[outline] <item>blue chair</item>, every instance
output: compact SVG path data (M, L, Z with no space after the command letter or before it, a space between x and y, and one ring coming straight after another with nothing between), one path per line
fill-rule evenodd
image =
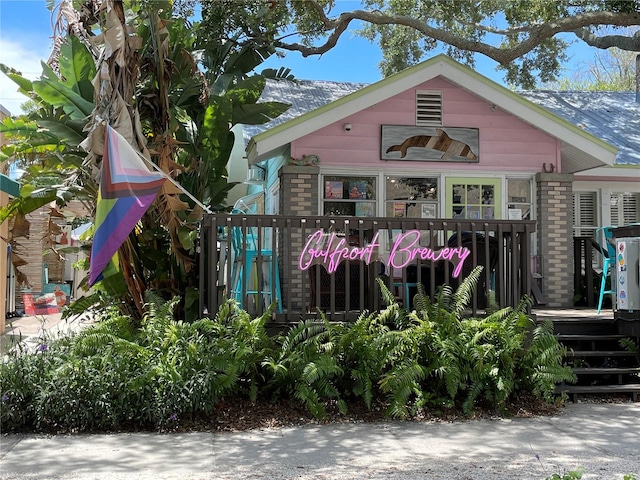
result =
M404 294L402 298L403 304L407 310L411 310L412 300L410 294L411 288L417 289L417 282L411 282L407 281L404 285L405 286L404 290ZM394 287L402 289L403 282L394 282Z
M255 228L231 227L231 241L234 257L231 279L233 287L230 292L238 302L241 308L246 308L243 304L245 296L255 296L255 303L266 299L266 307L277 300L278 306L278 312L283 313L279 269L278 263L271 249L258 248L258 238ZM260 269L257 261L261 261Z
M609 290L606 290L606 281L616 257L616 249L613 240L613 226L598 227L595 234L596 239L596 243L603 259L603 263L601 283L598 304L597 313L599 314L601 310L604 294L615 294L615 283L612 277L611 286Z

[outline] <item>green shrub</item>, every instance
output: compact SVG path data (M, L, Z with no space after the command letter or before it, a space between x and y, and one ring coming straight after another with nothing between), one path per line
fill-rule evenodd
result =
M189 323L174 320L172 311L178 299L165 304L151 295L146 316L140 329L133 329L130 319L113 312L104 320L78 334L58 339L49 339L38 352L31 352L20 346L14 349L0 367L0 378L2 382L2 406L0 419L3 430L33 429L40 430L67 430L110 429L126 427L164 427L181 418L213 413L222 395L244 394L255 399L261 383L265 381L261 362L272 342L263 328L267 315L255 320L230 302L222 306L215 320L205 319Z
M25 429L48 431L78 431L94 429L165 428L186 420L214 413L221 400L240 396L247 399L297 400L318 418L324 416L329 403L345 413L350 402L362 402L368 408L384 403L391 417L408 418L422 409L461 406L468 413L481 401L504 409L509 398L526 392L551 401L556 382L573 380L570 369L560 364L564 353L547 323L536 325L527 315L530 299L524 298L516 308L492 309L484 318L464 318L465 312L481 270L476 268L455 292L448 286L441 287L432 303L420 284L414 303L416 310L409 312L399 306L383 282L379 282L386 308L379 312L363 312L354 323L330 323L320 312L318 320L298 323L282 336L268 337L265 326L273 310L253 319L232 300L222 304L214 319L206 318L190 323L173 318L177 299L167 303L150 294L147 299L147 314L136 328L129 318L109 309L99 323L75 335L58 338L43 338L37 352L17 345L0 365L1 398L0 425L4 432Z
M273 355L266 358L262 363L272 375L266 386L273 401L283 398L293 397L302 402L313 415L321 419L325 413L324 403L334 399L342 412L346 412L346 406L336 385L336 381L343 375L344 371L336 354L336 334L338 328L331 325L323 316L323 322L305 321L290 329L287 335L278 339L280 347Z
M414 302L416 310L402 317L396 326L398 330L387 335L395 338L391 357L387 363L388 369L381 377L380 386L387 395L390 415L403 418L409 416L419 408L443 402L443 397L448 397L451 404L460 402L464 411L468 413L479 400L486 401L498 408L504 408L508 399L513 395L528 392L547 400L551 399L557 381L576 381L569 368L561 366L564 351L552 334L550 323L536 326L526 313L531 301L526 297L514 308L492 309L485 318L463 318L473 292L482 271L479 266L464 280L456 291L445 285L438 290L435 300L431 302L420 284Z

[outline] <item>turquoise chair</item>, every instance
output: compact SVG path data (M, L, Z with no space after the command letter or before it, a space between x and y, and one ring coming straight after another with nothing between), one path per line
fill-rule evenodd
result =
M254 295L257 302L266 299L268 305L277 300L279 313L283 313L279 269L278 262L271 249L258 249L258 239L254 228L231 227L231 243L234 256L234 260L231 278L233 286L230 293L238 302L241 308L245 308L243 301L245 296ZM259 256L263 266L258 270L258 260ZM264 282L264 273L268 276ZM262 278L257 278L260 271ZM275 289L275 298L272 297Z
M604 294L615 294L614 283L615 285L614 279L611 280L611 286L609 290L606 290L606 281L611 269L614 264L616 256L616 249L613 240L613 226L598 227L595 234L596 239L596 243L603 259L603 265L601 283L598 304L597 313L599 314L601 310Z

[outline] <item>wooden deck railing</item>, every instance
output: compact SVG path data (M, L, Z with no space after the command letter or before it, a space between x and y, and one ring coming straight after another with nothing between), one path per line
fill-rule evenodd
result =
M600 255L594 236L575 236L574 241L574 298L577 298L579 303L590 308L596 307L597 299L596 291L600 286L593 267L594 263L594 256Z
M398 299L411 308L417 282L423 284L428 294L433 297L441 284L447 283L455 287L477 264L484 267L470 306L474 312L485 307L490 295L502 306L516 305L522 296L531 292L531 237L535 230L535 221L481 221L434 219L411 219L339 217L309 217L217 214L204 216L200 239L200 312L214 315L220 304L228 298L236 298L246 310L255 315L263 313L273 299L279 298L279 307L274 310L274 319L279 322L296 322L303 318L315 318L320 308L330 320L346 320L355 318L362 310L377 310L383 307L376 278L381 278ZM468 249L468 257L460 264L459 259L464 247ZM336 263L338 252L351 257ZM439 256L451 256L452 260L431 261ZM426 259L410 258L412 254Z

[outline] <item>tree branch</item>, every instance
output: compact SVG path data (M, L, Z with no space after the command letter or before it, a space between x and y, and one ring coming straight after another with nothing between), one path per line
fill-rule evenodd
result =
M514 37L527 31L527 37L512 47L496 47L488 43L471 40L450 33L444 29L430 26L424 21L406 16L385 14L381 12L358 10L342 13L335 19L330 19L315 1L311 1L330 35L322 45L309 46L298 43L277 42L276 47L292 51L298 51L305 57L313 55L321 55L332 49L351 22L355 20L377 25L396 25L409 27L432 39L448 44L459 49L481 53L502 65L506 65L523 56L537 47L547 39L561 33L577 32L589 26L632 26L640 24L640 13L588 12L526 27L521 26L491 33L500 33L506 37ZM633 42L630 46L637 45L632 50L640 51L640 46ZM591 39L583 31L584 38ZM617 36L621 40L629 37ZM599 46L590 43L583 39L592 46Z
M622 50L640 52L640 35L637 31L633 36L614 35L598 36L593 33L587 28L583 27L574 32L576 36L585 42L589 46L601 49L607 49L612 47L616 47Z

